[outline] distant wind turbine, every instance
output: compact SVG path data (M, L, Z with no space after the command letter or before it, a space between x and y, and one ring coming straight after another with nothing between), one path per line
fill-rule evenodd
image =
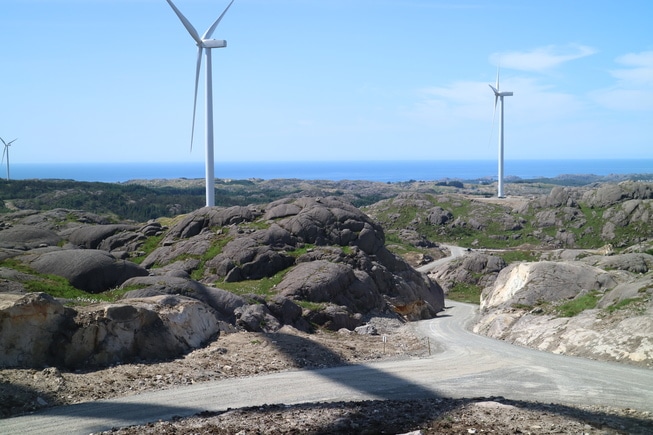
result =
M227 46L227 42L223 40L210 39L215 29L234 1L232 0L223 12L201 38L197 31L173 3L171 0L166 0L196 43L198 47L198 53L196 69L192 125L191 136L191 150L193 145L198 86L203 52L205 49L206 61L206 76L205 97L206 111L205 115L206 149L205 165L206 169L206 207L215 206L214 151L213 118L212 85L212 70L211 49L216 48L223 48Z
M15 139L9 142L5 142L4 139L0 138L0 142L1 140L4 145L4 149L3 152L2 161L0 164L4 162L5 156L6 154L7 168L7 180L11 179L10 178L9 157L9 147L12 143L16 141L18 139Z
M496 86L489 85L495 95L494 112L496 115L496 110L497 102L500 101L500 115L499 138L498 165L498 186L497 195L500 199L504 197L503 181L504 177L504 96L513 96L513 92L500 92L499 75L499 69L498 67L497 72Z

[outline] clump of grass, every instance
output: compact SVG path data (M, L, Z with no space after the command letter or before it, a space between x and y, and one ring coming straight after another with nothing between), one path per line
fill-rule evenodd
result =
M641 302L642 299L638 298L628 298L621 300L605 308L606 311L611 314L618 310L623 309L629 306L638 302Z
M498 254L505 262L509 264L514 262L529 261L536 261L537 257L534 252L530 251L524 251L515 250L511 251L506 251Z
M572 300L556 307L555 312L561 317L573 317L586 310L595 308L600 298L599 294L594 291L578 296Z
M156 249L163 238L163 235L159 235L157 236L151 236L146 239L144 243L140 247L143 254L137 257L130 259L137 264L141 264L147 256L151 253Z
M0 262L0 266L10 268L27 274L30 277L21 282L26 291L45 293L53 297L67 300L67 305L84 305L92 303L107 302L114 302L119 299L127 292L135 288L115 289L101 293L89 293L79 289L71 285L66 278L56 275L39 273L15 259L7 259Z
M460 302L469 303L480 304L480 297L482 289L480 286L472 284L464 283L456 283L448 290L447 298L456 301Z
M311 311L318 311L324 308L328 304L324 303L318 303L309 301L301 300L296 300L295 303L301 307L305 309L307 309Z
M278 273L271 277L267 277L259 280L248 280L236 282L223 282L217 283L217 286L228 291L239 295L254 294L267 297L275 294L274 287L282 281L288 270L286 270Z

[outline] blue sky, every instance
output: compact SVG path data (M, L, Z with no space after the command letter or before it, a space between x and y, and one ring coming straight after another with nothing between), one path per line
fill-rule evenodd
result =
M653 0L236 0L213 36L228 41L228 48L213 51L216 161L314 160L403 160L496 159L497 128L492 129L493 96L488 84L495 82L497 65L501 63L501 89L515 92L506 99L506 158L653 158ZM18 140L11 146L12 163L204 161L203 101L200 97L194 147L189 149L196 46L165 0L2 0L0 7L0 138ZM229 0L176 0L176 4L202 35Z

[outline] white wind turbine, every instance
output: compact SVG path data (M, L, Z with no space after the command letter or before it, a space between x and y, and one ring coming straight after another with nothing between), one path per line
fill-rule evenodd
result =
M7 180L11 179L10 178L9 163L9 147L12 143L16 141L18 139L15 139L9 142L5 142L4 139L0 138L4 146L3 154L2 158L2 162L0 162L0 164L4 162L5 156L6 154L7 168Z
M503 183L504 173L504 96L513 96L513 92L501 92L499 82L499 69L497 69L496 87L489 85L495 96L494 111L496 115L497 102L500 101L500 115L499 138L498 165L498 190L497 195L500 199L504 197Z
M212 85L212 70L211 49L216 48L223 48L227 46L227 42L223 40L210 39L212 34L225 14L235 0L232 0L223 12L201 38L197 31L173 3L171 0L166 0L196 43L198 47L198 53L195 80L195 84L192 125L191 138L191 150L193 141L197 99L198 87L202 58L203 51L205 51L206 59L206 74L205 97L206 111L205 115L206 149L205 165L206 169L206 207L215 206L214 151L213 118Z

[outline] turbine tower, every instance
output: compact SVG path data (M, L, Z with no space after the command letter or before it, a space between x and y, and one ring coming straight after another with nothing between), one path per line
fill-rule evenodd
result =
M205 127L206 149L205 165L206 181L206 207L215 206L215 198L214 155L213 112L212 89L212 66L211 49L216 48L223 48L227 46L227 42L224 40L211 39L211 36L222 19L235 0L232 0L218 18L204 34L201 38L197 31L173 3L171 0L166 0L196 43L198 48L198 52L195 79L193 114L191 136L191 150L193 145L198 86L203 52L205 51L206 58L205 113Z
M503 181L504 175L504 96L513 96L513 92L501 92L499 82L499 69L497 69L497 73L496 86L489 85L495 96L494 108L495 114L497 104L500 100L500 115L499 138L498 165L498 184L497 195L500 199L504 197Z
M4 146L3 154L2 158L2 162L0 162L0 164L4 162L5 156L6 154L7 168L7 180L8 182L10 178L9 161L9 147L12 143L16 141L18 139L15 139L9 142L5 142L4 139L0 138Z

